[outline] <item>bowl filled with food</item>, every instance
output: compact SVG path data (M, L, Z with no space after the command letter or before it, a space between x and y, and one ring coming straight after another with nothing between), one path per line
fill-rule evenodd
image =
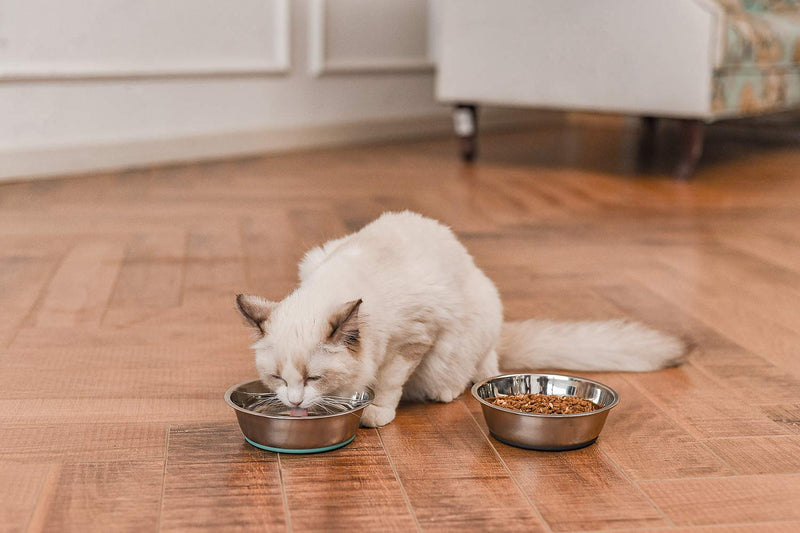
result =
M574 450L594 443L603 427L609 412L619 402L619 395L614 389L596 381L567 375L553 374L519 373L492 377L475 384L471 391L474 398L479 402L490 433L495 439L510 445L533 450L554 451Z
M235 411L239 425L246 441L255 447L272 452L302 454L323 452L338 449L350 443L355 437L364 408L371 403L374 394L368 390L345 397L326 396L316 405L307 409L288 408L258 379L234 385L225 394L225 400Z

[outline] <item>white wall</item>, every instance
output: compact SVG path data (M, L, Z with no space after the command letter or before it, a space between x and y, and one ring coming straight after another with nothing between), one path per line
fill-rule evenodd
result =
M171 0L0 0L0 178L57 174L178 160L205 158L410 135L449 129L448 110L434 101L432 29L437 25L426 0Z

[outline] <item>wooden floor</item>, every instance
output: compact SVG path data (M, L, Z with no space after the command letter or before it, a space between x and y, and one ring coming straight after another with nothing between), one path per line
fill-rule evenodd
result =
M776 141L749 144L743 136L712 129L705 159L691 184L671 181L669 150L645 167L636 166L635 130L612 121L587 121L485 137L480 159L472 168L459 165L452 140L335 150L0 186L0 531L186 531L472 530L481 531L800 531L800 144ZM255 375L248 331L234 311L233 294L246 291L280 299L294 284L296 263L308 247L357 228L384 211L408 208L450 223L501 290L508 318L547 317L558 319L632 317L689 337L696 346L687 366L648 374L591 374L616 388L623 398L596 445L564 454L513 449L489 438L477 405L465 396L450 404L401 406L396 422L380 430L362 429L348 448L316 456L289 456L257 451L245 443L222 396L227 386Z

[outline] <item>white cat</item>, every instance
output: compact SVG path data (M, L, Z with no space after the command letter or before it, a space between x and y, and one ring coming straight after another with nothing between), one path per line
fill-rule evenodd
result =
M374 403L365 409L361 423L372 428L392 422L400 398L451 402L473 382L499 373L498 363L508 369L554 368L591 371L648 371L680 363L686 352L684 342L636 323L621 320L562 323L536 320L503 323L501 302L496 288L448 228L433 220L411 212L387 213L357 232L308 251L299 268L300 286L281 302L272 302L256 296L238 295L238 309L262 336L253 346L260 379L288 406L310 407L324 395L343 395L372 386L375 393Z

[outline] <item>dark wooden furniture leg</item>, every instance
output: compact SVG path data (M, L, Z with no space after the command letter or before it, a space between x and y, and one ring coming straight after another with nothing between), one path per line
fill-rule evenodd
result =
M478 127L477 116L477 106L469 104L457 104L454 109L453 114L453 121L455 133L458 138L460 155L463 161L468 162L473 161L477 153L477 131Z
M692 119L684 119L680 121L681 137L682 144L679 163L676 172L676 178L683 180L689 179L694 171L699 160L702 154L703 148L705 129L705 124L702 120Z
M638 155L640 165L650 161L654 155L656 144L656 136L658 125L658 118L651 116L643 116L641 119L641 132L639 138Z
M643 116L641 119L643 130L643 135L648 136L654 136L656 132L658 124L658 118L653 116Z

